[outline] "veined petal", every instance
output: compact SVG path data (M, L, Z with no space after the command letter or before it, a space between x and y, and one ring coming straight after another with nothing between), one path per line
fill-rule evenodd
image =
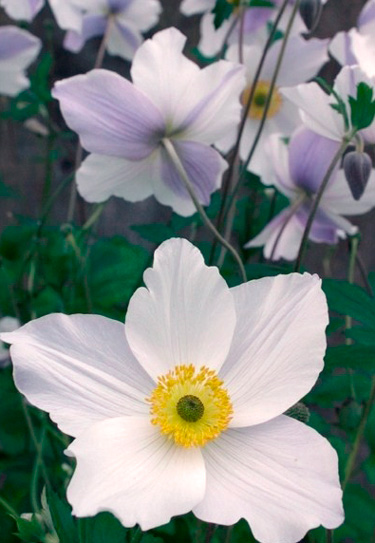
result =
M111 196L117 196L131 202L137 202L145 199L153 194L153 189L151 185L151 181L153 166L153 161L148 158L138 161L131 161L121 158L113 157L104 155L92 154L86 158L77 173L77 187L79 192L84 199L89 202L104 202Z
M130 22L120 24L118 21L115 21L111 29L108 39L107 49L109 54L121 56L123 58L127 60L132 60L136 51L143 42L142 36L139 30Z
M56 83L52 95L59 100L63 115L69 127L79 134L82 144L88 151L96 153L116 156L133 160L137 160L149 156L156 147L158 140L165 130L164 123L160 113L151 101L138 89L128 81L117 74L106 70L94 70L85 75L79 75Z
M233 298L224 280L220 275L217 268L206 266L200 252L185 239L174 239L163 243L155 252L153 268L146 270L144 277L146 288L142 287L137 290L130 301L125 324L126 335L134 354L147 372L155 379L178 365L187 365L192 364L198 368L204 366L217 371L223 363L230 347L236 320Z
M323 195L321 204L326 209L336 214L352 216L355 215L360 215L369 211L375 206L375 171L373 168L365 190L363 194L359 200L354 200L350 190L343 170L339 170L335 178L334 183L330 183Z
M325 329L328 323L328 312L326 299L321 287L321 281L316 275L304 274L292 274L255 280L231 289L236 305L237 325L233 335L232 345L226 361L219 374L223 380L231 398L234 413L230 426L239 427L262 423L282 413L295 403L311 389L323 367L323 359L326 347Z
M289 166L289 160L288 147L282 138L283 138L282 134L276 133L269 136L266 142L266 152L269 159L266 163L270 165L270 178L262 178L262 182L268 185L271 184L275 186L278 190L289 198L293 198L295 196L296 188L295 184L291 176Z
M181 141L177 140L172 143L198 198L199 202L205 206L209 205L211 194L221 186L222 174L227 168L227 163L216 150L206 145L190 141ZM195 206L174 164L165 149L161 148L151 157L154 161L154 168L152 172L152 181L153 189L156 199L163 204L171 206L175 212L183 216L189 216L196 212Z
M198 518L208 522L229 525L233 524L244 517L249 523L255 538L262 543L294 543L301 540L307 531L321 524L329 529L337 528L343 521L342 493L339 483L337 454L326 439L307 426L289 417L281 416L265 424L243 429L230 429L202 450L207 470L207 488L204 500L192 510Z
M333 140L319 135L311 130L302 127L294 133L289 146L289 166L292 178L295 184L310 193L316 193L320 186L334 157L340 146L339 142ZM332 181L338 169L338 168L338 164L331 176Z
M194 90L197 98L200 97L185 119L183 119L180 128L183 132L183 138L209 144L214 143L224 136L239 123L242 106L240 102L240 97L245 85L244 70L242 66L222 60L202 69L195 79Z
M343 117L331 107L332 99L321 89L317 83L313 82L287 88L281 88L280 91L283 95L300 108L303 122L308 128L321 135L334 140L341 141L345 131L344 122Z
M15 382L18 388L32 404L50 413L51 417L63 431L72 436L76 436L93 423L106 418L127 415L147 414L149 409L144 399L154 387L153 382L140 366L130 350L124 334L124 326L119 322L104 317L92 315L72 315L52 314L31 322L14 332L1 334L2 340L12 344L11 355L14 367Z
M64 48L73 52L79 52L87 41L88 40L94 37L103 35L106 29L107 21L105 16L88 14L83 17L82 24L82 28L80 32L74 31L72 30L67 32L64 41Z
M92 426L72 443L68 449L77 459L77 466L67 491L68 501L73 505L73 514L81 517L92 516L101 511L109 511L118 517L124 526L130 527L138 523L144 531L168 523L172 516L186 513L203 499L205 488L205 467L200 449L179 447L160 433L147 418L121 417L100 422Z

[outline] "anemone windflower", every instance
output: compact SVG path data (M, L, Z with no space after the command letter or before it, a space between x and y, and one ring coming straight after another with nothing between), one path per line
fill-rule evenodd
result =
M246 244L246 248L264 246L263 253L266 258L274 260L283 259L294 260L297 256L312 205L312 200L320 186L331 162L339 147L339 143L302 127L295 132L288 147L279 135L272 135L267 144L268 163L272 173L267 181L290 200L290 205L284 209L253 239ZM324 192L309 234L309 239L317 243L336 244L340 238L356 234L358 229L343 216L360 215L375 207L375 173L373 169L364 193L359 201L353 199L343 170L336 169L332 174L326 190Z
M329 315L318 276L294 274L256 280L230 289L215 268L206 266L199 251L186 240L172 239L162 244L155 253L154 265L144 273L145 287L138 288L130 302L125 324L97 315L50 315L31 322L12 334L3 334L1 338L10 343L16 385L32 404L48 412L62 430L75 438L66 451L77 459L77 466L67 492L75 516L90 516L104 510L113 512L126 527L138 524L145 530L165 524L174 516L192 511L200 520L229 526L243 517L248 521L256 539L263 543L297 543L309 529L322 524L330 529L338 526L343 519L336 453L328 442L313 429L283 413L311 389L322 368L326 344L325 331Z
M15 96L25 89L29 87L30 82L25 73L25 71L29 66L38 56L41 46L40 40L25 30L20 29L15 26L2 26L0 29L0 95Z
M68 125L79 134L83 147L93 153L84 162L77 174L78 191L89 202L102 202L113 194L133 202L142 200L153 194L160 203L171 206L180 215L191 215L195 208L182 180L176 162L176 156L195 190L197 197L202 204L208 205L211 193L220 187L223 170L228 166L218 152L209 146L238 124L241 107L239 97L244 85L243 68L226 60L215 63L201 70L195 63L187 59L182 53L186 39L177 29L171 28L156 34L138 49L131 68L132 83L116 74L105 70L98 70L58 82L52 93L60 102L62 112Z

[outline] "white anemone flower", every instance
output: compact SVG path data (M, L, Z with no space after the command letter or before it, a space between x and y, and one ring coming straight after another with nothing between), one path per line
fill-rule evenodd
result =
M37 57L41 48L41 43L39 39L28 32L15 26L4 26L0 28L0 95L15 96L29 87L30 83L25 73L25 71L29 66Z
M171 206L180 215L188 216L195 212L195 207L176 167L166 150L166 144L172 145L202 205L209 205L211 194L219 188L227 163L211 145L229 130L235 129L240 119L241 104L239 98L244 86L243 67L227 61L220 61L202 69L182 54L186 39L176 28L170 28L156 34L138 49L131 68L132 83L111 71L99 70L58 82L52 93L60 102L63 115L68 125L79 134L83 147L92 153L84 162L77 174L78 191L89 202L101 202L113 195L135 202L154 195L160 203Z
M253 173L263 176L266 166L264 148L267 138L274 133L281 133L288 137L301 123L298 109L281 95L279 87L292 87L310 79L314 76L328 59L327 50L327 40L312 39L308 41L299 36L294 36L288 41L279 73L273 92L262 134L249 168ZM269 50L259 79L256 85L253 100L245 124L240 146L240 156L245 161L259 128L264 111L267 98L278 59L282 43L279 39ZM252 88L256 69L263 51L262 47L256 45L243 48L244 64L246 71L246 87L242 97L242 104L246 103ZM238 134L234 131L228 132L222 140L216 142L216 146L226 153L233 145ZM228 49L226 57L232 61L238 61L238 48L235 44Z
M357 88L360 83L364 83L375 90L375 82L367 76L359 66L345 66L336 77L333 88L334 93L340 97L345 107L347 117L349 122L349 126L345 126L344 116L331 106L337 104L337 100L333 94L329 95L315 82L301 84L291 88L284 88L280 90L281 94L287 98L291 103L300 108L300 114L303 124L311 130L325 137L341 142L348 131L352 128L350 120L350 110L349 97L357 97ZM375 143L375 120L368 128L358 131L368 143Z
M42 8L44 5L44 0L0 0L0 4L5 10L8 16L16 20L31 22L36 15Z
M256 539L263 543L297 543L309 529L322 524L332 530L343 521L342 494L339 484L337 455L327 440L311 428L282 414L311 389L321 371L326 344L325 329L328 322L327 304L317 276L294 274L257 280L229 289L216 268L205 266L201 253L186 240L173 239L163 243L155 253L153 266L144 273L145 287L138 288L130 302L125 324L97 315L51 315L32 321L14 333L0 337L10 343L17 387L32 404L48 412L61 429L75 438L67 452L77 458L77 466L67 492L75 516L91 516L103 510L112 511L128 528L138 523L144 531L165 524L174 516L192 511L201 520L230 526L243 517L248 521Z

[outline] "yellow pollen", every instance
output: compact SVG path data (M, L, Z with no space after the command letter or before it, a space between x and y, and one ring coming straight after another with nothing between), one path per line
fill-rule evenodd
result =
M270 88L270 82L260 80L256 85L252 103L248 115L249 118L254 119L261 120L262 118ZM276 115L279 111L282 105L282 98L276 86L273 91L266 118L270 118ZM252 88L247 86L242 95L242 101L243 105L246 105Z
M159 426L161 433L169 436L177 445L185 447L202 446L215 438L228 427L233 410L227 390L223 386L223 382L218 377L216 372L204 366L198 369L191 365L181 365L176 367L166 374L158 377L158 384L147 401L151 404L150 412L152 424Z

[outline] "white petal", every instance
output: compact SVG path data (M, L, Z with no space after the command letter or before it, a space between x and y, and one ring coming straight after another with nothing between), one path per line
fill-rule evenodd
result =
M339 484L337 454L326 439L312 429L293 419L283 416L264 424L249 428L229 430L203 449L203 453L207 470L207 487L205 500L192 510L198 518L208 522L229 525L233 524L244 517L249 523L255 538L262 543L295 543L301 540L307 531L320 525L330 529L335 528L343 522L342 494Z
M192 15L197 13L201 13L205 11L211 10L215 5L215 0L182 0L180 7L180 11L186 16Z
M142 43L143 39L141 34L139 31L131 22L127 21L126 24L119 25L114 23L108 37L107 49L109 54L121 56L123 58L130 61L133 59L135 52Z
M40 11L44 4L44 0L0 0L0 4L5 10L9 17L16 20L31 22L35 15Z
M77 173L77 187L79 192L84 199L89 202L104 202L111 196L121 197L128 201L133 202L141 201L152 195L153 191L150 181L151 179L153 162L148 158L137 161L132 161L117 157L95 154L91 154L85 160Z
M373 34L369 34L363 35L357 32L352 34L352 50L356 58L358 63L363 71L365 72L368 77L373 78L375 75L374 59L375 57L375 39Z
M157 24L162 9L159 0L132 0L126 7L125 9L118 14L116 18L120 24L126 25L126 23L131 25L134 29L143 32L147 31Z
M326 299L321 287L321 280L315 275L294 273L289 275L282 275L255 280L231 289L236 305L237 323L228 357L220 372L232 401L234 413L231 426L246 426L264 422L282 413L301 398L312 388L322 368L326 345L325 330L328 323L328 313Z
M15 332L1 335L2 340L11 343L11 356L14 367L15 382L18 388L32 404L50 413L51 417L65 433L76 436L92 423L105 418L127 415L147 414L149 408L144 400L153 388L153 383L134 358L125 338L123 324L104 317L93 315L72 315L52 314L29 323Z
M318 83L312 82L313 83L302 84L295 87L279 89L281 93L301 109L301 116L305 125L312 130L321 135L341 142L344 132L344 122L342 116L332 108L330 104L335 102L319 87Z
M356 215L360 215L369 211L375 207L375 171L373 168L367 186L362 196L358 201L354 200L350 190L343 170L339 170L332 183L329 184L322 198L322 205L325 209L337 214L351 216Z
M82 24L83 13L81 9L73 5L72 1L66 0L63 1L59 0L49 0L50 6L58 24L62 29L67 30L73 30L77 32L80 32Z
M218 370L224 361L229 349L236 320L233 299L229 289L216 267L207 267L200 252L185 239L173 239L163 243L154 254L154 267L145 271L144 280L147 288L139 288L133 296L130 302L126 319L125 329L129 344L140 363L153 378L165 373L177 365L192 364L198 367L205 366Z
M138 523L144 531L168 523L172 516L186 513L203 499L205 488L205 468L200 449L178 447L164 436L145 418L121 417L100 422L92 426L69 446L68 451L77 458L77 466L67 492L68 499L73 507L73 513L79 517L92 516L101 511L110 511L119 518L123 525L130 527Z

